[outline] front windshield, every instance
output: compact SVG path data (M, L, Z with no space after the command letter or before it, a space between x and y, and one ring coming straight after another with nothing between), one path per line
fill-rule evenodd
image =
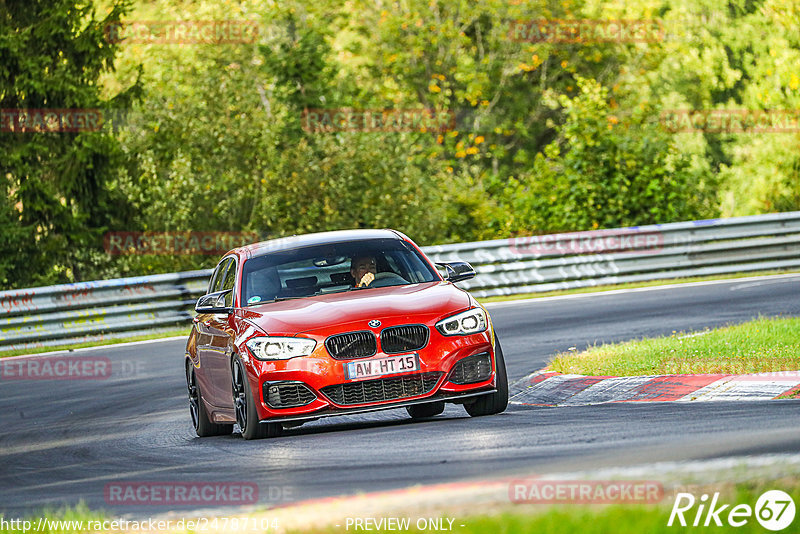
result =
M398 239L376 239L325 244L269 253L250 259L243 265L242 304L246 306L271 301L364 289L438 281L438 275L413 247Z

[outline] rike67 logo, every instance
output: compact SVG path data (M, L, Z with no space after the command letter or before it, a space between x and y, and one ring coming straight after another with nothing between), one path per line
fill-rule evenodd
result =
M766 529L773 531L780 531L785 529L793 523L796 512L795 504L791 496L781 490L771 490L762 494L758 499L754 508L747 504L723 504L719 502L720 493L714 493L710 501L708 494L703 494L698 500L692 493L678 493L668 521L667 526L679 525L685 527L689 525L696 527L723 526L724 522L733 527L741 527L748 523L754 515L760 525Z

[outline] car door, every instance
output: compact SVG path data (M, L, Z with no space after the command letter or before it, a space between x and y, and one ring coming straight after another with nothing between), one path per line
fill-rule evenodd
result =
M232 327L231 314L211 314L206 324L211 337L206 355L208 370L212 376L215 401L215 405L224 408L229 408L233 406L231 371L230 361L232 353L235 334ZM238 267L236 258L231 257L219 287L218 291L232 290L226 297L226 306L231 307L235 301L234 289Z
M229 367L223 368L223 364L228 358L226 351L228 334L226 332L228 318L227 314L200 314L195 319L195 324L198 330L197 352L201 371L197 376L200 388L206 401L211 404L218 407L230 407L232 398ZM213 275L209 285L208 294L223 290L229 276L235 277L236 264L234 257L227 257L220 262ZM233 300L226 300L227 304L232 304Z

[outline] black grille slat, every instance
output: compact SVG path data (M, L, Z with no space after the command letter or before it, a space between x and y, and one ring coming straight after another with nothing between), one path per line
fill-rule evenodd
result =
M323 389L326 389L325 395L332 399L341 405L344 394L344 388L340 383L339 385L329 386Z
M343 388L344 396L344 403L349 404L356 404L361 402L364 397L364 393L363 388Z
M368 331L356 331L332 336L328 337L325 343L326 348L331 356L336 359L350 359L370 357L377 353L377 345L375 337L373 333Z
M456 384L467 384L481 382L489 379L492 370L490 357L488 353L481 353L463 359L457 362L450 374L449 381Z
M286 383L265 383L263 387L264 399L267 405L273 408L285 408L303 406L312 402L316 399L316 396L310 388L303 383L288 382Z
M383 352L388 353L394 353L407 352L421 349L428 343L429 335L429 330L427 326L423 325L406 325L386 328L381 333L381 347Z
M333 385L324 387L320 391L337 404L344 405L362 404L394 400L422 395L431 391L438 382L443 373L437 372L418 374Z

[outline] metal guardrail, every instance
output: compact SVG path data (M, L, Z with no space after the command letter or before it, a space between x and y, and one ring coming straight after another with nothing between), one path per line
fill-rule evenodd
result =
M435 261L468 261L475 266L478 276L459 285L477 297L485 297L674 278L779 269L792 269L800 267L800 211L776 214L675 223L595 231L427 247L424 252Z
M474 265L479 276L458 284L478 298L661 279L780 269L800 269L800 211L776 214L645 226L423 247L424 252L434 261L468 261ZM133 335L187 325L193 316L193 303L204 293L211 270L185 272L71 284L0 292L0 349L43 347Z
M149 333L156 329L175 328L189 323L194 315L192 310L196 298L204 293L211 273L210 269L204 270L79 283L0 292L0 350L54 346L69 343L91 341Z

